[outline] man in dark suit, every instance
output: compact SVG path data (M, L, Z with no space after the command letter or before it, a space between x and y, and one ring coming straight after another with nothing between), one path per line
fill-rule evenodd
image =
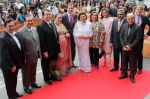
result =
M142 14L143 10L144 10L142 6L137 6L135 12L135 23L141 27L142 31L142 37L143 39L140 40L139 44L138 59L137 63L138 69L138 74L141 74L142 73L143 65L143 52L142 54L143 48L144 36L144 30L146 25L150 26L150 22L148 18L149 17L147 17L143 15ZM150 27L149 30L146 34L145 36L147 36L149 34L150 30Z
M112 27L110 39L110 44L113 48L113 52L114 56L113 54L114 58L114 67L110 70L111 72L116 71L119 69L119 65L120 55L120 53L122 57L122 50L120 40L120 32L122 28L122 25L126 23L127 21L125 17L125 14L123 9L118 9L117 13L117 17L119 17L115 20L114 21Z
M130 13L128 14L127 15L127 22L129 23L124 24L121 31L120 37L121 45L123 49L122 60L121 75L119 78L120 79L127 78L128 76L127 69L128 71L128 62L129 60L130 70L130 74L129 76L132 83L135 83L135 81L134 77L136 73L137 69L137 57L138 49L139 49L138 47L139 43L142 38L142 35L140 25L139 27L136 23L135 25L134 18L134 14Z
M73 9L74 7L72 3L69 3L68 5L67 12L63 14L62 18L62 22L67 29L70 34L71 46L72 57L72 61L74 61L76 52L75 49L76 51L75 47L75 44L73 35L73 31L75 24L77 21L77 16L74 12L73 14Z
M36 28L32 27L33 21L32 23L32 18L30 16L26 16L26 21L24 22L24 26L20 29L19 30L16 34L22 41L23 43L23 48L25 59L25 63L23 67L22 68L23 83L24 91L29 94L33 93L32 92L32 91L29 87L31 84L31 87L35 88L39 88L42 86L37 85L36 82L36 71L38 58L40 50L39 39L38 33L36 32Z
M18 99L16 98L21 96L23 95L19 95L16 91L17 80L18 70L23 66L24 62L24 58L22 48L22 43L21 43L19 38L15 35L15 30L14 32L15 27L14 20L12 19L7 19L5 23L4 22L5 29L0 39L0 64L4 78L7 92L7 94L9 98L10 99Z
M38 26L37 27L37 31L39 35L40 43L42 58L41 63L43 72L44 80L47 84L51 84L53 79L54 82L55 80L59 81L62 80L58 78L55 72L56 68L56 63L58 56L60 52L59 40L58 37L57 32L55 28L51 22L51 14L52 14L48 9L44 9L42 12L43 18L42 23Z

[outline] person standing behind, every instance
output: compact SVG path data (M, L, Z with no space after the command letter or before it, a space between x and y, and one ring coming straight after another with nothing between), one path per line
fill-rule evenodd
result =
M110 47L110 42L109 44L111 32L113 20L115 20L111 17L109 17L109 10L107 8L103 8L101 11L101 21L104 25L106 33L105 34L103 48L105 52L104 57L104 62L103 66L110 66L111 59L112 47L111 45Z
M138 51L140 48L138 46L143 36L141 28L136 23L135 25L134 17L135 17L133 13L128 13L127 16L127 23L122 26L122 28L120 36L121 46L123 50L122 59L121 73L121 77L120 75L119 79L127 78L128 76L128 63L129 61L130 70L130 74L129 76L132 83L135 83L135 79L134 77L136 73L137 69L137 61Z
M0 43L0 67L1 67L4 79L7 92L8 98L11 99L19 99L17 98L22 96L24 95L21 95L16 92L17 80L18 70L23 66L24 62L24 57L22 49L22 43L20 41L19 36L18 38L15 34L15 27L14 20L10 18L6 20L4 24L5 28L4 32L1 34Z
M99 48L102 47L103 44L105 31L104 26L101 22L98 21L98 14L96 12L92 12L90 16L90 20L92 23L93 34L90 40L90 59L92 64L97 68L99 68L99 59L100 55L99 52Z
M119 68L120 54L121 56L121 64L122 62L122 50L120 40L120 32L122 28L122 25L126 23L127 21L125 17L125 14L123 9L118 9L117 13L117 17L118 17L115 21L114 19L111 32L110 41L110 45L111 45L113 49L113 52L114 56L113 54L114 60L114 65L113 69L112 67L110 71L113 72L113 71L117 71Z
M44 79L44 81L48 84L52 84L52 80L58 80L56 81L60 80L57 76L55 72L56 68L56 62L58 58L58 56L60 52L59 40L58 38L57 31L51 22L51 15L52 13L47 9L45 9L42 11L43 19L40 25L37 26L37 31L39 35L41 51L42 56L41 63Z
M73 34L73 30L76 22L77 20L77 16L74 12L73 14L73 9L74 7L72 3L69 3L68 5L67 12L62 15L62 22L67 29L70 34L71 47L72 57L72 61L74 61L76 52L75 49L76 51L75 44Z
M75 25L73 33L75 41L75 43L77 46L79 57L80 67L79 65L79 70L81 70L85 72L90 72L92 71L90 58L89 51L89 42L91 37L93 33L92 27L92 23L88 21L87 22L87 18L86 13L82 12L78 15L78 20L79 20Z
M148 18L149 17L147 17L143 15L142 16L143 7L141 6L137 6L135 10L135 23L141 27L142 31L142 38L139 43L139 47L138 56L137 55L138 59L137 62L138 70L138 74L141 74L142 73L143 65L143 52L142 54L143 50L144 34L144 30L146 25L150 26L150 22ZM145 36L149 35L148 34L149 31L150 33L150 28L149 26L149 30Z
M29 94L33 93L32 92L32 91L29 87L31 84L31 87L35 88L39 88L42 86L37 85L36 82L36 72L38 57L40 49L39 40L38 33L36 32L36 28L32 27L33 21L31 16L26 16L25 19L26 19L24 23L24 26L20 29L18 31L16 35L21 38L22 41L24 46L23 47L24 54L25 58L25 63L23 67L22 68L23 83L24 91Z

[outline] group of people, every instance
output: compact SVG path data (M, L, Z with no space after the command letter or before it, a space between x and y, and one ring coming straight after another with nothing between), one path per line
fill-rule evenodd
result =
M32 94L32 90L31 87L36 88L41 88L41 86L36 83L36 71L38 58L42 59L41 60L41 65L43 73L44 80L47 84L51 85L55 81L61 81L63 76L67 75L69 70L73 67L77 68L74 64L74 60L76 55L76 46L78 51L79 66L79 70L86 72L92 72L92 66L99 68L99 58L104 57L104 62L103 66L110 66L111 58L112 51L113 51L114 61L113 68L110 69L111 72L119 70L119 67L121 67L121 74L118 79L128 78L128 68L130 69L130 73L129 77L132 83L135 83L135 75L138 67L138 73L141 74L143 66L143 56L142 51L144 38L150 35L150 30L144 35L144 29L146 25L150 26L150 22L147 16L142 15L143 11L143 6L136 6L134 13L129 13L128 12L126 16L124 9L117 8L117 17L113 18L110 14L110 9L103 7L100 12L92 11L89 16L83 11L79 12L78 15L75 12L73 3L69 3L67 7L67 12L54 14L51 10L47 9L42 9L42 21L36 28L32 26L33 22L33 17L29 14L24 16L24 26L17 31L15 31L15 24L14 19L10 18L6 19L4 23L5 29L3 33L1 33L0 40L0 65L3 74L6 87L7 93L9 99L17 99L17 97L21 97L22 95L16 92L17 75L20 68L22 72L23 84L24 91L28 94ZM121 66L118 65L121 60Z

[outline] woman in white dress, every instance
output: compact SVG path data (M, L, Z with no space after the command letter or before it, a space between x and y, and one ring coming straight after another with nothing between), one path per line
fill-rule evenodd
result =
M93 33L92 28L92 23L88 21L87 22L87 17L86 13L82 12L78 15L78 20L76 24L75 25L73 33L76 46L77 46L79 56L79 60L80 64L79 69L85 72L90 72L92 71L90 58L89 51L89 42L91 37Z

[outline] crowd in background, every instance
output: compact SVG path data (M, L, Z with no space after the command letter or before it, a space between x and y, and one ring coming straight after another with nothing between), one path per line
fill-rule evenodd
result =
M32 91L31 87L36 88L41 88L41 86L36 83L36 70L38 58L42 59L41 60L41 65L44 79L45 83L51 85L55 81L62 81L63 77L67 75L69 71L73 68L77 68L74 62L76 54L76 47L78 51L79 66L79 70L86 72L92 72L92 67L99 69L99 59L103 57L104 58L104 62L103 66L110 66L112 51L114 61L113 68L110 69L111 72L121 70L121 74L118 79L123 79L128 77L128 70L130 70L129 77L132 83L135 83L135 75L137 71L139 75L142 73L143 65L143 56L142 52L143 48L143 42L150 34L150 27L147 33L144 33L145 26L150 26L150 9L145 5L137 5L136 3L110 2L89 2L83 1L80 7L77 2L72 3L60 2L55 2L51 1L49 2L43 2L36 4L29 3L23 4L18 2L11 4L8 10L5 10L3 5L0 3L0 24L5 26L5 29L3 33L1 33L0 40L0 64L4 77L7 93L9 99L15 99L22 96L16 92L17 76L19 68L22 72L23 81L23 85L24 91L28 94L32 94L33 89ZM38 18L42 20L37 27L33 27L33 18ZM15 31L15 23L18 22L24 23L24 26L17 31ZM120 60L121 62L119 66Z

